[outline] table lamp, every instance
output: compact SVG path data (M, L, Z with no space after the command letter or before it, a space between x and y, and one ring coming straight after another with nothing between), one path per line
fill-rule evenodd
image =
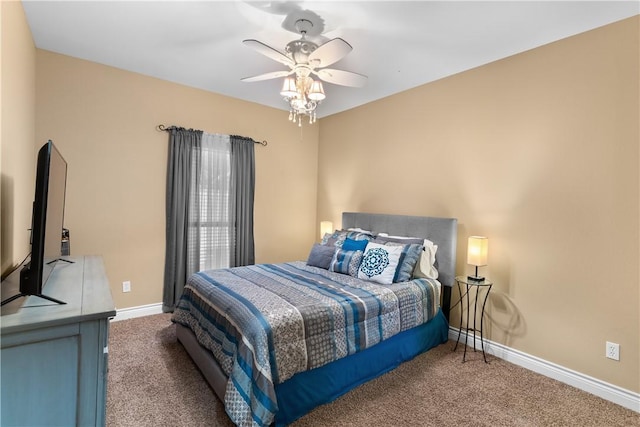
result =
M468 276L468 279L474 281L479 282L484 281L484 277L478 276L478 266L487 266L488 246L488 238L481 236L470 236L468 239L468 245L467 264L475 266L475 276Z
M325 233L332 233L333 231L333 223L330 221L321 221L320 224L320 239L324 238Z

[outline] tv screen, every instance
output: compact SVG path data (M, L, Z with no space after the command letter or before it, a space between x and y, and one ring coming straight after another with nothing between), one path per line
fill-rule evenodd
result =
M37 160L36 189L34 203L32 238L31 271L33 286L33 294L40 294L56 262L62 255L62 233L63 229L66 186L67 163L55 146L52 141L48 141L39 151Z
M35 192L32 215L31 250L30 262L21 270L20 279L20 293L2 302L2 305L22 296L35 295L64 305L63 302L42 294L43 289L56 263L62 255L62 238L64 219L67 167L67 163L50 139L38 152L36 173Z

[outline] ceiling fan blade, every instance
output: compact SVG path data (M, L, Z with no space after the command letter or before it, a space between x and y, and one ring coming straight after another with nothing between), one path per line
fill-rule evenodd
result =
M254 76L242 78L241 81L248 82L253 82L260 81L277 78L281 77L285 77L293 73L293 70L289 71L276 71L262 74Z
M338 85L356 87L363 87L367 81L367 76L352 72L334 69L321 69L314 72L321 80Z
M291 67L295 65L292 59L291 59L283 53L257 40L252 39L243 40L244 44L254 49L258 52L274 60L283 64Z
M309 61L318 60L320 61L319 67L326 67L338 61L348 54L353 49L351 45L341 38L335 38L320 46L313 52L309 56Z

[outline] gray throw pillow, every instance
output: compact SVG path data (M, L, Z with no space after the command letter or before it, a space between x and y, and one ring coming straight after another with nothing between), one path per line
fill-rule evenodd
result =
M307 261L307 265L314 266L328 270L330 266L332 259L337 248L335 246L331 246L318 244L314 244L312 248Z

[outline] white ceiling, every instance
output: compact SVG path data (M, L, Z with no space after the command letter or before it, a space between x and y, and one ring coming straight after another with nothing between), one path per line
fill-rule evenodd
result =
M285 110L287 106L279 95L282 79L248 83L239 81L243 77L285 69L283 65L263 56L240 42L245 39L257 39L280 50L299 35L282 28L286 15L315 13L323 19L324 33L311 39L320 44L332 38L341 37L353 46L353 51L330 67L366 74L370 78L363 89L324 84L327 98L318 109L318 117L324 117L481 65L638 14L640 5L637 1L499 1L495 2L473 1L275 1L271 2L223 1L39 1L23 0L23 4L36 47Z

